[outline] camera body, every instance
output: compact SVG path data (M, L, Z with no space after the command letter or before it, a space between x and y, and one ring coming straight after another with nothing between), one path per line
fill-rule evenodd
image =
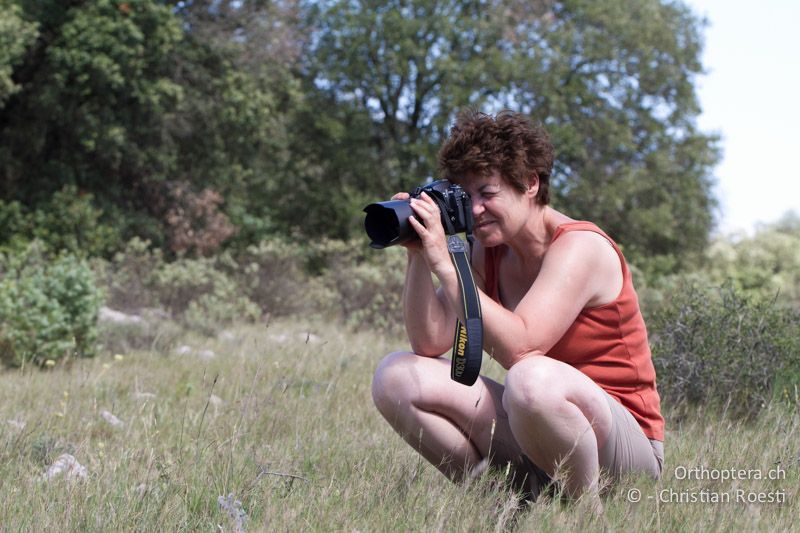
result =
M419 238L408 221L414 214L409 200L394 200L370 204L363 209L366 213L365 224L366 231L371 240L370 247L378 249L409 242ZM447 180L438 180L415 188L410 194L411 198L418 198L424 192L436 202L440 209L441 221L446 233L451 235L462 232L471 232L473 225L473 217L470 197L462 187Z

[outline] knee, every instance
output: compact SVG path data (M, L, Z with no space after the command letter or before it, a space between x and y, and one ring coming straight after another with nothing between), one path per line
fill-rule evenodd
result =
M405 407L413 401L412 395L415 372L413 367L417 355L406 352L396 352L388 355L379 363L374 375L371 388L373 401L378 410L384 414L394 411L400 407Z
M532 356L517 363L509 369L505 381L505 388L503 396L503 406L509 416L546 414L553 411L559 401L563 399L559 386L558 368L553 360L545 356Z

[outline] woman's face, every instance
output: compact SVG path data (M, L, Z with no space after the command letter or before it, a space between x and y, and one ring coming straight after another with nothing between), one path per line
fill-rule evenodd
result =
M461 185L471 197L474 221L474 235L484 246L491 247L507 242L516 235L525 224L531 215L532 195L528 193L521 193L501 178L499 171L495 170L486 176L467 174Z

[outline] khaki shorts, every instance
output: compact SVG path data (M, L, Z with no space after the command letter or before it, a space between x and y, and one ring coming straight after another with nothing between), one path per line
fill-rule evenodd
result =
M608 440L598 452L601 471L615 480L628 473L646 473L656 479L660 478L663 469L664 453L663 442L647 438L638 423L629 411L610 395L605 393L612 415L612 426ZM538 494L552 486L551 478L525 456L524 464L517 467L515 474L525 480L522 487L534 500Z

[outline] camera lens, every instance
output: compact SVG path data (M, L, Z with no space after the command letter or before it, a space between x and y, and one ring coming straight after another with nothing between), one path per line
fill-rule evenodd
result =
M409 217L413 215L409 201L405 200L390 201L370 204L364 209L366 213L365 222L365 229L371 241L370 246L379 249L409 241L417 237L415 232L408 221Z

